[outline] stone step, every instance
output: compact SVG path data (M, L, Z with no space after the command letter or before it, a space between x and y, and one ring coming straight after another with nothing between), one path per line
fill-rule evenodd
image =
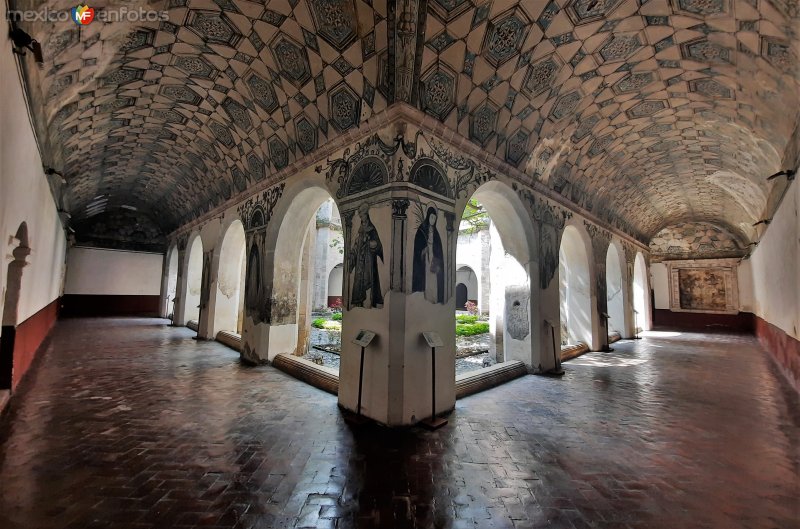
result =
M523 362L516 360L499 363L485 368L483 368L456 376L456 399L460 398L492 388L514 379L528 374L527 368Z
M219 331L216 336L216 341L217 341L231 348L238 352L241 352L242 342L241 336L237 333L230 331Z
M277 355L272 362L273 367L279 369L296 378L325 391L338 396L339 382L339 377L337 372L333 369L321 366L297 356L282 353Z

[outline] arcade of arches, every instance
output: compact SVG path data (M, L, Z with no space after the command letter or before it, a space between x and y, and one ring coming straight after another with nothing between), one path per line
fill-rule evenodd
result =
M132 527L159 526L157 513L172 512L176 525L258 526L260 514L290 527L557 526L638 527L689 526L684 513L701 516L699 527L733 527L740 519L723 492L735 485L760 503L746 527L800 527L800 510L787 499L800 488L798 394L800 383L800 184L794 180L800 161L800 14L794 0L560 0L537 2L486 0L212 0L100 2L88 22L37 19L28 10L64 11L62 3L10 0L2 9L11 29L0 54L0 256L0 313L0 479L0 526L93 527L124 519ZM211 464L195 481L185 453L171 467L160 460L116 488L142 491L143 482L183 480L192 493L142 492L136 517L93 485L119 469L83 473L92 506L48 509L36 503L49 490L28 466L60 434L47 420L33 427L45 401L56 408L107 398L96 386L130 391L131 399L101 413L86 433L63 441L77 455L91 439L128 430L127 440L91 453L99 465L156 449L158 442L207 425L215 444L192 440L199 462L237 445L237 478ZM783 433L773 447L754 443L720 458L742 476L751 476L748 458L763 452L777 470L754 479L718 480L720 494L681 487L699 500L672 510L664 504L678 485L640 495L651 469L635 468L640 481L578 496L557 488L592 475L624 477L625 454L666 424L676 427L665 408L702 401L683 429L663 432L662 447L734 415L725 406L750 392L763 408L756 421L742 408L740 430ZM249 457L286 434L308 442L305 420L322 412L319 446L345 457L293 475L296 460L267 451L260 471ZM213 480L223 496L261 471L294 484L290 492L245 501L191 510L180 499L207 500L198 485ZM447 501L419 484L441 478L445 460L476 467ZM582 423L622 451L609 460L594 459L575 435ZM371 442L386 443L403 461L382 467L409 482L386 487ZM222 425L218 410L248 425L256 406L283 410L258 427ZM685 466L701 467L702 444L675 450ZM659 513L591 519L592 503L610 512L642 513L652 501ZM147 406L149 434L120 416ZM389 428L434 423L437 416L452 422L435 433ZM420 470L430 435L442 460ZM673 467L663 452L653 449L654 475ZM363 480L334 494L314 484ZM602 433L604 416L634 429ZM167 401L197 414L182 423ZM155 366L174 379L174 392L166 390ZM499 470L491 479L478 470L494 460ZM147 401L148 379L164 393ZM356 415L370 426L341 428ZM568 453L585 465L575 476ZM72 468L61 485L74 489ZM84 372L65 362L73 353ZM431 503L417 508L415 491ZM697 372L722 365L721 375ZM15 494L14 479L28 480Z

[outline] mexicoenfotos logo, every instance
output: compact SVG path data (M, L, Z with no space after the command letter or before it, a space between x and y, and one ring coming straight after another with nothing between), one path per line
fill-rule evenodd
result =
M94 20L95 14L95 10L87 5L79 5L76 7L71 9L71 17L74 22L79 25L87 25Z

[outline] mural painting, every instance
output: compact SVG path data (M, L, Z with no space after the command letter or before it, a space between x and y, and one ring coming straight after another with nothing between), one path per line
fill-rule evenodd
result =
M377 308L382 308L383 304L378 264L378 260L384 261L383 247L377 230L369 217L369 208L368 204L362 204L358 209L358 216L360 223L353 245L349 266L352 277L352 287L350 301L350 307Z
M211 289L211 264L213 251L208 251L203 253L200 299L200 310L202 311L206 309L209 301Z
M511 286L506 287L505 296L505 304L506 310L505 323L509 336L517 340L524 340L528 335L530 331L528 311L530 296L528 284L527 285Z
M424 219L418 226L414 240L412 279L412 292L423 292L426 300L433 303L444 303L445 267L442 242L437 223L439 216L437 208L432 205L427 208Z
M725 278L722 270L710 269L680 269L678 273L680 307L683 309L708 310L721 311L726 309L727 302Z
M247 254L246 260L244 301L245 313L256 323L270 323L271 307L270 296L264 280L265 275L263 258L266 247L266 230L273 213L274 208L282 195L285 185L283 183L267 190L249 200L239 207L238 212L245 228L245 235Z

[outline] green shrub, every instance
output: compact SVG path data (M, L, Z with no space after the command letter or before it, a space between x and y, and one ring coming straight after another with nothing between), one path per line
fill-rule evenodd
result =
M318 318L313 320L311 325L316 328L320 329L324 329L325 327L326 320L323 318Z
M462 324L471 324L476 323L478 319L478 315L466 315L462 314L460 315L456 315L456 322Z
M332 320L337 321L342 321L343 316L341 312L334 312L331 317Z
M456 323L456 336L472 336L487 333L489 332L489 323L485 322L478 322L474 323Z

